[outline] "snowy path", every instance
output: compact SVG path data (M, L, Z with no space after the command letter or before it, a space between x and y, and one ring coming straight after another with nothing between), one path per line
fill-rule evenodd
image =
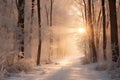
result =
M71 60L67 61L69 60L64 60L60 63L62 64L56 65L45 65L39 68L37 67L34 71L26 73L15 74L12 76L8 78L5 78L5 80L111 80L107 74L105 72L101 71L96 71L93 69L93 65L81 65L79 60L77 58L75 61ZM39 71L42 70L44 71Z

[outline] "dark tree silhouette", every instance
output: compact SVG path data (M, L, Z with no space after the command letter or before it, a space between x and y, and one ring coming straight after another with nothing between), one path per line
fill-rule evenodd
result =
M107 42L106 37L106 21L105 8L105 0L101 0L102 11L103 21L103 52L104 60L106 60L107 59L106 54L106 40Z
M110 16L110 21L111 35L111 42L112 56L112 61L117 62L119 55L119 51L118 38L118 32L117 19L116 5L116 0L108 0L109 4Z
M20 33L18 33L18 40L20 40L19 43L19 47L20 51L24 53L24 12L25 4L25 0L18 0L18 3L16 0L16 3L18 11L18 19L17 26L20 30L19 29Z
M33 24L33 22L34 12L35 0L32 0L32 4L31 15L31 24Z
M41 11L40 4L40 0L37 0L37 4L38 14L38 20L39 32L39 37L38 50L37 61L37 65L40 65L41 52Z

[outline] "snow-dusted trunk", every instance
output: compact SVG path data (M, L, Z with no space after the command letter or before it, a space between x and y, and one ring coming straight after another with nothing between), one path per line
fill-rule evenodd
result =
M119 54L119 50L118 37L118 31L117 18L116 5L116 0L108 0L109 4L109 8L110 12L109 10L110 16L110 24L111 38L111 42L112 56L112 61L117 62Z
M88 5L87 3L88 7L88 14L87 19L88 17L87 22L87 23L89 27L88 29L90 34L89 37L90 38L89 41L89 46L91 49L91 53L90 51L91 57L91 61L93 62L97 62L97 53L95 48L94 37L94 31L93 27L92 16L91 5L91 3L92 5L91 0L88 0Z
M106 21L105 8L105 1L103 0L101 2L102 9L102 13L103 21L102 19L103 23L102 21L103 31L103 52L104 60L106 60L107 59L106 54Z
M53 22L53 0L50 0L50 28L51 26L50 35L50 49L49 58L49 62L51 62L51 59L53 55L53 34L52 30Z
M15 4L17 4L18 12L18 21L17 26L19 30L17 31L19 31L17 37L18 35L19 44L19 48L20 52L24 52L24 10L25 4L25 0L17 0L19 1Z
M45 10L47 21L47 26L49 26L49 13L46 3L45 6Z
M120 19L119 15L120 16L119 12L120 14L120 0L117 0L118 2L117 8L118 12L117 16L118 18L117 17L118 21L118 30L119 32L117 32L120 33L120 22L119 24ZM119 55L118 61L118 65L120 66L120 57ZM119 42L119 47L120 45L120 38L119 34L118 34ZM120 46L119 48L119 53L120 55Z
M31 26L33 23L34 11L35 4L35 0L32 0L32 4L31 15Z

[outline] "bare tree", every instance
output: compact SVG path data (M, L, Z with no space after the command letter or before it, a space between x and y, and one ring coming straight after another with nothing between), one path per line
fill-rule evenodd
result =
M84 8L85 19L86 21L87 22L87 6L85 0L83 0ZM87 24L87 23L86 23L86 24Z
M50 26L54 25L53 24L53 4L54 0L50 0L50 5L51 3L50 8Z
M37 0L37 4L38 14L38 20L39 32L39 37L38 35L39 39L38 50L37 61L37 65L40 65L41 52L41 13L40 2L41 4L40 0Z
M16 3L18 11L18 19L17 26L19 30L18 35L18 40L21 40L19 42L19 46L20 52L23 52L24 54L24 12L25 4L25 0L17 0L19 1L16 0Z
M108 0L109 6L110 13L109 11L110 15L110 23L111 37L111 42L112 56L112 61L117 62L119 55L119 51L118 38L118 31L117 18L116 4L116 0Z
M105 61L107 59L106 54L106 40L107 42L106 37L106 21L105 8L105 0L101 0L102 12L103 20L102 24L103 22L103 56Z
M49 62L51 62L51 57L53 53L53 33L51 28L50 33L50 49L49 58ZM53 25L53 4L54 0L50 0L50 27L54 26Z
M94 30L92 22L93 24L92 20L92 16L91 5L91 3L92 5L91 0L88 0L88 5L87 3L88 7L88 13L87 20L88 18L87 23L89 27L88 31L89 29L90 34L89 39L90 37L89 44L89 45L91 49L91 58L92 62L97 62L97 53L95 48L94 37Z
M31 26L33 24L33 20L34 14L34 5L35 7L34 3L35 5L35 0L32 0L32 4L31 15Z
M48 10L47 5L45 5L45 9L47 21L47 26L49 26L49 8Z

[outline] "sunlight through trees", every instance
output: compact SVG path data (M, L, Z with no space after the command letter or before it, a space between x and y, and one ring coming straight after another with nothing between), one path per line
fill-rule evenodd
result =
M106 70L111 69L111 75L115 76L117 74L120 79L120 72L118 72L120 67L120 33L120 22L119 24L120 18L120 0L0 0L0 56L0 77L3 76L11 71L16 72L20 72L25 71L34 68L33 66L37 66L41 67L41 65L52 64L59 64L58 61L62 61L64 58L72 56L74 60L74 56L78 56L82 58L82 63L85 64L89 64L94 63L98 64L98 65L97 69L102 67L102 69L104 65L104 70ZM66 64L64 61L62 65ZM99 64L103 64L100 67ZM115 75L112 72L115 71Z

